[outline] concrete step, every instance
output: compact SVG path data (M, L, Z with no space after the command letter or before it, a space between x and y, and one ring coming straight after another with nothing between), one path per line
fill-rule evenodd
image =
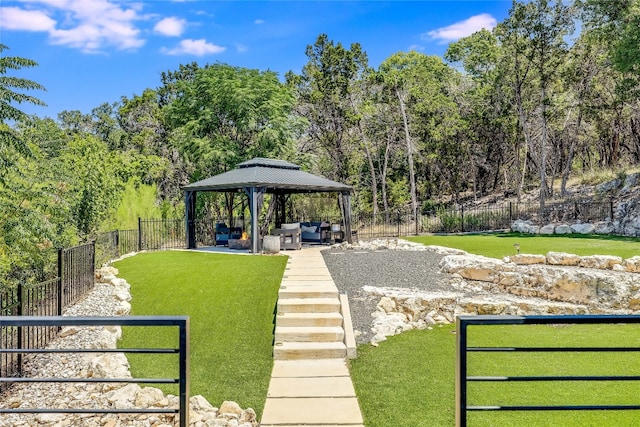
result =
M339 294L337 288L334 286L288 286L284 285L280 287L278 295L279 299L294 298L338 298Z
M337 312L332 313L279 313L276 319L276 326L297 326L301 327L310 326L341 326L343 321L342 315Z
M355 396L355 391L351 379L348 375L339 377L322 377L314 378L310 377L300 378L272 378L268 392L267 397L288 398L321 397L351 397Z
M274 360L289 360L312 359L342 358L346 358L346 347L344 343L340 342L276 342L274 346Z
M340 312L340 302L338 298L286 298L278 301L278 306L277 313L323 313Z
M275 342L331 342L335 341L344 342L344 328L337 326L324 327L310 326L306 327L292 326L276 326L275 331Z

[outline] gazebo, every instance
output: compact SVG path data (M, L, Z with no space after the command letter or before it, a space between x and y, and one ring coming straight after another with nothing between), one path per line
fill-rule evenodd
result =
M344 220L345 236L348 242L352 242L350 201L352 189L350 186L302 171L300 166L281 160L261 158L256 158L239 164L236 169L199 181L190 184L184 187L186 214L186 232L187 248L196 248L195 220L196 193L209 191L218 192L243 192L247 195L251 218L250 222L251 248L252 253L258 253L260 249L258 222L258 214L260 210L264 193L272 194L284 200L285 195L296 193L308 193L331 192L339 193L342 198L342 215ZM281 209L284 209L284 203L280 203Z

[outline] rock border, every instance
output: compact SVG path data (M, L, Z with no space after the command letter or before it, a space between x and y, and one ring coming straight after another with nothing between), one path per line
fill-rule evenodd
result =
M0 406L12 408L72 408L147 409L173 407L179 407L179 397L165 394L156 387L142 387L138 384L102 383L33 383L29 384L17 384L0 396ZM131 378L128 361L124 353L100 353L99 349L115 349L122 334L121 328L116 326L98 327L71 327L62 328L58 338L51 343L47 348L95 348L97 353L70 353L36 354L29 357L25 365L26 377ZM134 425L138 427L172 427L180 419L172 414L70 414L42 413L38 414L0 414L0 426L24 427L47 426L117 427L127 425ZM117 277L119 270L110 266L105 266L95 271L95 288L80 301L67 309L65 316L123 316L131 313L130 285L123 279ZM225 401L217 408L213 406L201 395L194 395L189 400L189 426L194 427L214 426L219 427L259 427L256 414L252 408L243 409L234 401ZM133 255L129 254L119 259Z

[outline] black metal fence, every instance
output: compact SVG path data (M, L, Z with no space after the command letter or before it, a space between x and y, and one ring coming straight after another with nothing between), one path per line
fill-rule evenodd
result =
M571 381L586 382L619 382L640 381L640 376L636 375L525 375L513 376L505 375L503 370L490 375L474 376L468 373L470 354L482 352L491 354L506 353L551 353L555 354L566 353L639 353L640 347L634 339L623 347L613 346L568 346L556 345L519 347L515 345L497 346L469 346L469 326L524 325L559 325L604 324L616 325L623 324L640 324L640 315L551 315L529 316L502 316L482 315L478 316L458 316L456 327L456 426L463 427L467 425L469 412L508 411L566 411L603 410L640 410L640 404L626 405L600 404L594 401L582 404L532 405L504 405L494 400L491 394L480 386L487 383L560 382ZM475 399L481 398L492 403L480 405L471 405ZM468 387L470 383L479 384L471 394ZM602 363L604 372L607 368L606 363Z
M609 202L577 201L547 204L542 210L538 203L510 203L498 206L478 206L466 207L459 205L438 208L418 213L417 217L409 210L405 209L374 215L367 213L354 214L351 221L353 230L357 232L359 238L398 237L425 233L451 233L488 231L509 229L514 221L518 219L530 221L535 224L540 225L551 223L580 221L585 222L603 221L608 218L613 218L613 203ZM339 218L330 221L340 222Z
M87 244L65 249L58 250L57 263L57 277L40 283L19 283L15 286L0 286L0 315L4 320L4 316L54 316L61 315L64 309L71 305L93 288L94 284L95 252L95 241ZM3 327L0 333L0 349L9 348L16 345L22 348L36 349L43 348L57 336L58 329L50 326L44 326L25 329ZM0 351L0 376L15 375L23 371L23 361L22 354ZM4 389L6 383L0 383L0 392Z
M0 319L1 336L15 336L10 333L5 334L5 330L18 330L17 336L33 335L28 331L57 330L64 326L110 326L153 327L178 327L178 340L177 347L169 348L137 348L99 349L103 353L129 353L158 355L173 354L178 355L178 363L171 366L177 366L178 370L176 377L170 378L126 378L70 377L60 378L26 377L20 372L1 372L0 377L0 385L9 385L15 383L103 383L174 384L178 385L179 408L74 408L70 407L54 408L29 408L21 406L17 408L0 408L0 413L17 414L36 413L113 414L169 414L173 417L179 414L179 427L189 426L188 402L189 398L189 318L185 316L88 317L30 316L9 316ZM0 355L16 355L16 356L59 353L96 353L96 348L70 348L50 350L39 347L31 347L27 342L1 342Z

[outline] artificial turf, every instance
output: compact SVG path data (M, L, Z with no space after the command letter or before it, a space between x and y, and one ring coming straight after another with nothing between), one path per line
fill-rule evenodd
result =
M403 426L432 427L455 425L455 325L447 325L430 330L406 332L389 338L377 347L362 345L358 347L358 359L351 362L351 373L367 427ZM543 254L553 251L587 255L606 254L628 258L639 254L639 239L613 236L537 236L514 233L416 236L407 238L419 243L457 248L475 254L498 258L515 254L514 244L520 244L520 253ZM640 384L631 381L594 383L564 381L560 382L492 383L472 383L468 389L469 405L507 405L530 404L546 405L617 404L638 404L637 397L640 393ZM513 376L522 375L640 375L640 362L636 353L492 353L473 354L468 360L469 375ZM477 327L469 337L469 345L504 346L640 346L640 328L636 325L543 326ZM467 419L469 426L640 426L640 411L607 411L471 412Z
M274 314L278 290L287 259L283 256L252 256L173 251L142 253L114 264L119 271L119 276L127 280L131 286L132 302L132 315L188 315L190 319L190 395L203 395L213 406L218 406L225 400L235 400L242 408L252 407L260 417L266 397L273 360L272 346L273 342ZM123 339L118 345L122 348L155 347L168 347L177 345L177 331L169 331L164 328L132 328L123 329ZM144 378L172 377L177 375L177 356L132 355L128 355L133 376ZM164 390L177 395L177 387L165 385Z
M516 254L517 250L514 245L519 245L519 252L525 254L545 254L549 252L565 252L582 256L593 255L612 255L627 258L640 254L640 239L633 237L601 235L582 235L578 234L564 235L553 235L545 236L517 233L488 233L484 234L446 235L427 235L406 237L408 240L427 245L437 245L461 249L470 253L496 258L500 258Z
M351 362L351 375L367 427L407 426L416 427L455 426L455 348L456 332L453 324L427 330L406 332L389 338L377 347L362 344L358 349L358 358ZM489 383L470 383L468 390L468 404L476 406L513 405L637 405L640 386L637 381L594 382L563 381L559 382ZM468 375L479 376L583 375L640 375L640 364L637 353L492 353L471 353L468 363ZM636 325L599 325L573 326L481 326L469 328L469 346L640 346L640 327ZM548 426L640 426L640 411L606 411L469 412L467 419L468 426Z

